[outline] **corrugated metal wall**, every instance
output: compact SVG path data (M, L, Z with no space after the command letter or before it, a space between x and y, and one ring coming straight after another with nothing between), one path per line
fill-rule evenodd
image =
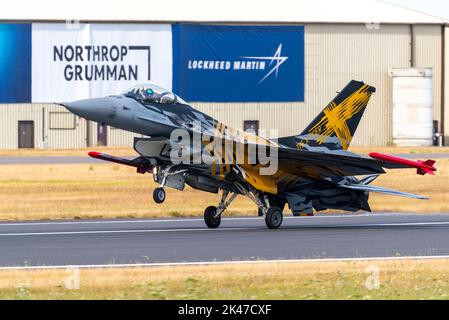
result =
M18 134L18 121L34 121L34 143L35 147L43 147L38 143L42 130L42 108L35 105L23 104L9 104L7 105L0 105L0 148L5 149L13 149L18 148L19 143Z
M434 108L433 112L435 120L441 120L441 91L442 69L442 31L441 26L419 26L414 26L415 58L415 67L432 67L433 71L433 102Z
M13 149L18 148L18 125L19 121L34 121L34 144L36 148L78 148L86 146L85 136L86 130L86 122L85 120L70 113L64 108L60 106L52 104L10 104L6 105L0 105L0 136L0 149Z
M365 145L376 146L392 144L392 80L387 72L394 67L410 67L412 55L411 45L412 41L410 25L380 25L378 29L368 28L364 25L334 24L313 24L305 26L305 102L298 103L191 103L198 109L233 127L243 128L243 120L260 120L260 128L278 130L280 136L297 134L308 124L349 80L353 79L365 81L377 88L377 93L373 96L353 141L353 145ZM86 121L76 117L76 129L49 129L49 112L66 112L61 106L36 104L38 105L0 105L0 113L1 129L0 148L17 148L17 124L18 120L35 120L35 146L43 148L42 139L43 134L49 148L73 148L86 146ZM434 71L434 114L436 120L440 120L442 60L441 25L420 25L413 28L415 49L413 55L417 67L432 67ZM108 145L114 146L131 145L135 134L108 127ZM90 123L90 141L92 145L97 145L97 123ZM42 125L42 108L47 117L46 124Z
M47 148L80 148L86 146L86 120L70 113L63 107L57 105L49 104L44 106L46 118L45 123L45 140ZM54 125L52 121L54 116L51 115L56 113L60 114L59 118L66 118L66 122L72 122L75 125L71 127L65 126L68 123L59 123L59 127Z
M15 149L19 147L18 121L34 121L34 146L37 148L53 148L57 149L76 148L87 147L87 121L69 112L64 108L60 106L52 104L5 104L0 106L0 149ZM107 141L109 146L128 146L132 145L134 136L142 136L114 128L108 127ZM90 130L90 139L91 145L97 145L97 123L93 122L89 122Z
M143 137L144 136L138 134L114 128L108 127L108 145L111 146L132 146L133 144L133 140L135 136L139 137Z

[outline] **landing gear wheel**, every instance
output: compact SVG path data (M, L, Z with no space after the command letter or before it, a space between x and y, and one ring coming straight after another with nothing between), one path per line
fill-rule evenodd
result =
M164 188L160 187L159 187L155 189L154 188L153 195L153 200L157 203L159 204L164 202L166 198L166 194Z
M283 215L281 209L275 206L269 208L266 214L265 218L266 226L270 229L276 229L280 227L282 223L283 217Z
M215 215L217 211L217 207L213 206L210 206L206 208L204 212L204 220L207 226L212 229L218 228L221 222L221 216L215 217Z

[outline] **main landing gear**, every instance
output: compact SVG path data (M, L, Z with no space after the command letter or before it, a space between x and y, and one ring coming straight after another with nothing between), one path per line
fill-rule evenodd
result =
M282 223L283 219L283 213L281 208L275 205L270 205L270 201L268 201L268 198L260 196L253 192L242 188L238 188L242 194L247 196L259 207L258 212L258 216L265 216L265 220L266 226L270 229L276 229L280 227ZM223 190L222 198L218 207L212 206L207 207L204 212L204 220L206 224L209 228L214 229L219 227L221 222L221 215L233 200L234 200L238 193L233 193L229 198L230 191Z
M204 212L204 220L207 226L212 229L218 228L221 222L221 215L238 194L236 193L232 193L232 194L228 199L228 196L230 192L225 190L223 190L222 198L218 207L212 206L207 207Z
M280 208L276 207L277 206L273 206L269 208L268 209L265 216L265 220L266 226L270 229L276 229L280 227L282 223L283 219L283 214Z
M204 220L207 226L212 229L218 228L221 222L221 215L217 215L217 207L213 206L210 206L206 208L204 212Z
M272 203L267 196L262 195L253 190L246 190L242 188L239 188L241 192L250 198L258 207L258 216L265 216L265 220L266 226L270 229L276 229L280 227L282 223L283 219L283 208L286 204L280 203L281 208L277 206L278 202Z
M280 208L275 206L271 206L266 212L265 219L266 224L268 228L273 229L275 229L279 228L282 222L283 218L283 214L281 209ZM259 218L264 216L264 210L260 208L258 210L258 214Z

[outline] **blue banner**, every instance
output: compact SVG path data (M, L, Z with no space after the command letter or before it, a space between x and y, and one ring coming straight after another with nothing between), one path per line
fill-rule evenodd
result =
M12 103L31 102L31 24L0 24L0 103Z
M304 101L304 26L229 26L207 25L191 25L177 24L172 26L173 34L173 91L188 101L209 102L279 102Z

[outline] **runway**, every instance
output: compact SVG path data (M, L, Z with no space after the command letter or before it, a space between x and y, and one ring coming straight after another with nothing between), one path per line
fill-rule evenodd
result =
M99 220L82 220L43 222L0 223L0 267L39 266L96 265L174 263L192 262L238 261L345 258L387 257L410 256L449 256L449 215L427 215L378 213L357 215L324 215L312 217L293 217L286 215L281 229L268 231L262 218L223 218L220 229L211 230L206 228L202 219L197 218L179 219Z

